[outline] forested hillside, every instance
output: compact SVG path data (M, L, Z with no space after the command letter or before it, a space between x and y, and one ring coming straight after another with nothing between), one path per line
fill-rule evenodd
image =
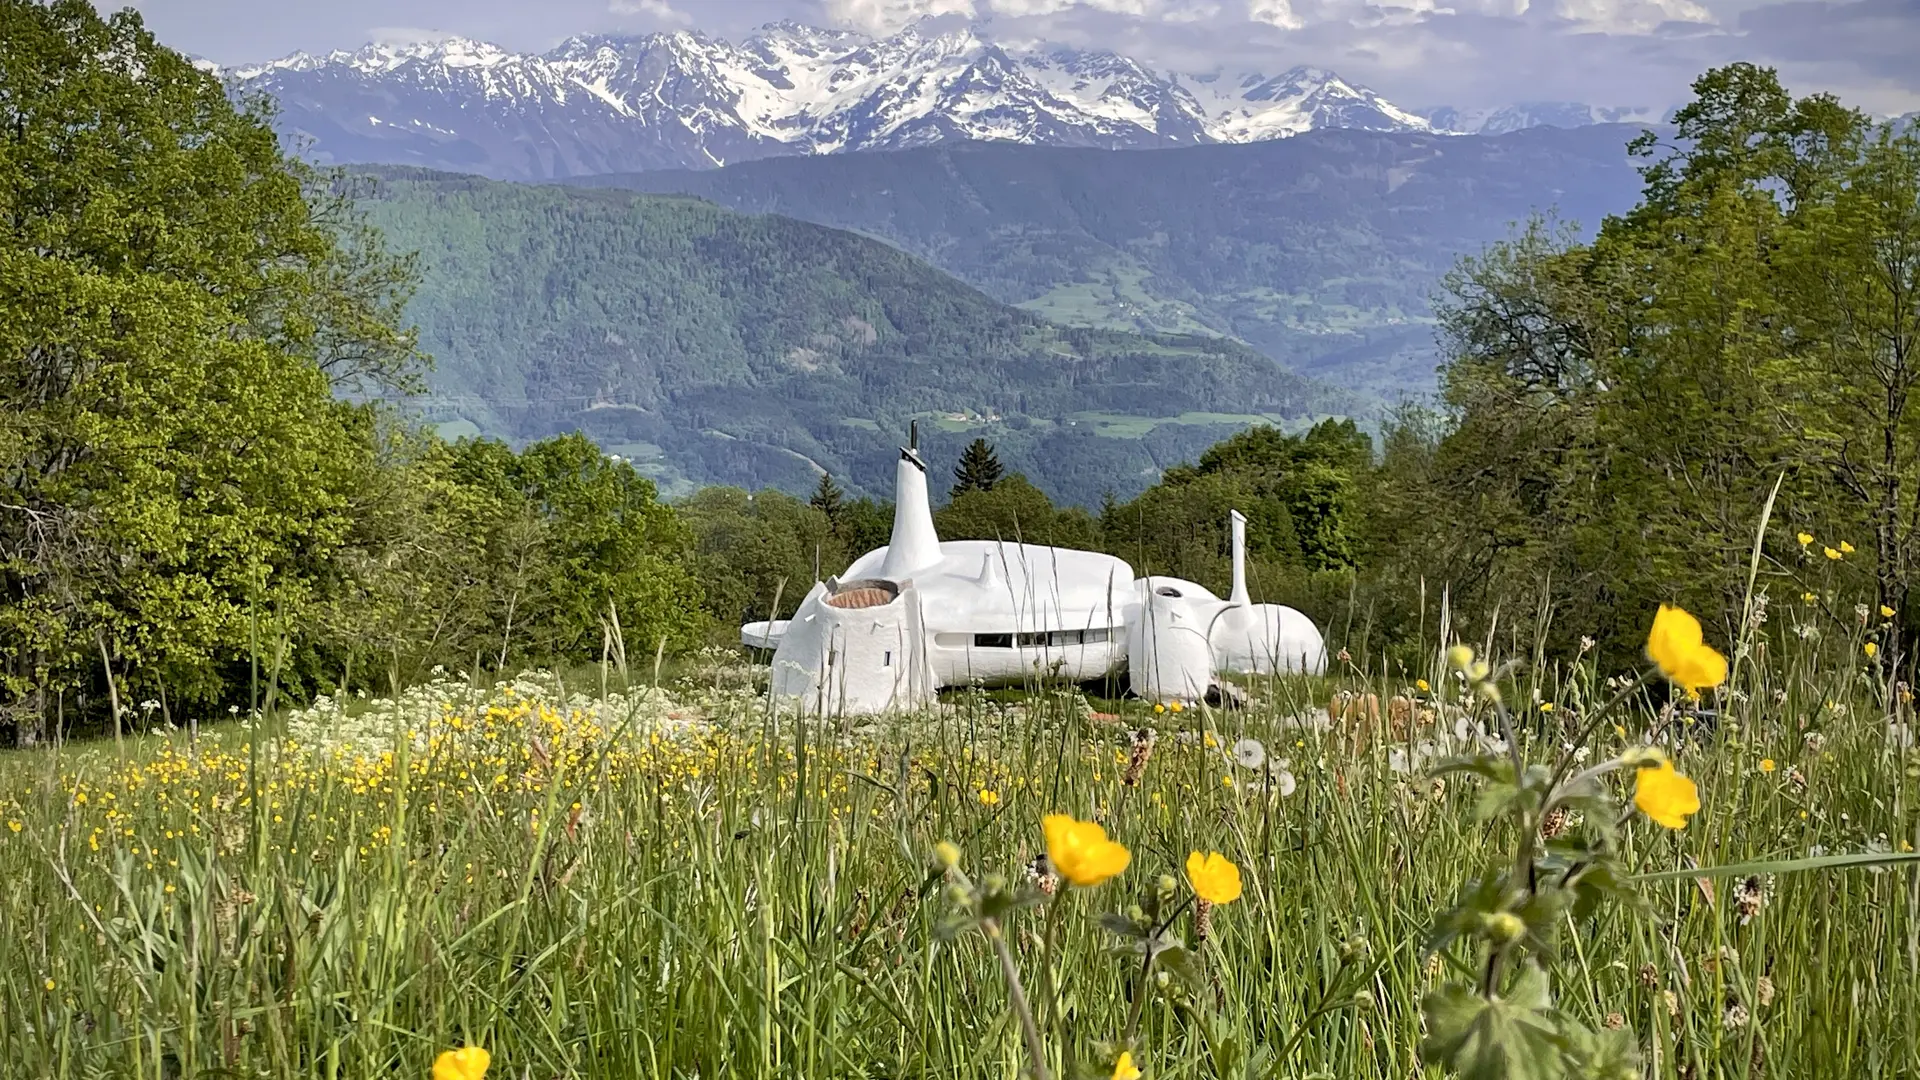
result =
M1012 308L883 243L791 219L734 213L697 200L617 191L524 186L413 170L380 173L364 205L395 250L419 252L420 283L406 311L436 362L429 393L418 400L432 420L515 440L583 429L612 452L635 458L671 491L706 482L809 491L823 469L856 490L884 490L909 419L926 417L930 455L956 452L972 426L992 419L1003 454L1056 498L1090 504L1110 490L1126 496L1250 420L1299 418L1346 409L1347 397L1286 371L1251 348L1223 339L1060 328L1031 313Z
M1063 323L1145 331L1210 333L1237 336L1295 370L1376 392L1431 388L1437 362L1429 298L1453 261L1505 236L1535 213L1551 213L1593 229L1603 216L1630 208L1640 185L1625 148L1638 127L1611 125L1568 130L1539 128L1497 137L1440 136L1327 129L1268 143L1158 151L1116 151L968 144L890 153L756 161L714 170L578 178L570 183L694 194L740 210L784 215L879 236L996 296Z

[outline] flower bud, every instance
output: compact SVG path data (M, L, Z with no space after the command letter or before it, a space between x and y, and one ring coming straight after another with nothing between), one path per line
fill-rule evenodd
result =
M1512 944L1517 941L1525 934L1526 926L1520 917L1509 912L1499 912L1482 916L1481 924L1482 932L1494 945L1504 947Z

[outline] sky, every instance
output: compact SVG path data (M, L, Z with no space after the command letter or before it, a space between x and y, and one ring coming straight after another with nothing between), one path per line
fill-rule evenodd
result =
M408 41L449 35L476 38L517 52L542 51L575 34L692 29L732 38L779 18L885 34L924 16L967 18L984 25L986 36L1014 43L1040 40L1115 50L1171 71L1256 70L1272 73L1300 63L1325 67L1371 87L1404 107L1490 108L1525 101L1566 100L1664 110L1687 99L1690 82L1707 67L1742 59L1775 67L1794 93L1833 92L1849 104L1883 116L1920 111L1920 0L1012 0L130 0L165 44L227 66L274 58L296 51L352 50L371 41ZM119 7L124 0L95 0L103 7Z

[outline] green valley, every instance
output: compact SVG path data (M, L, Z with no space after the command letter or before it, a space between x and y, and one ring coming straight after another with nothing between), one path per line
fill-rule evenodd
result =
M955 144L882 154L770 159L703 171L666 171L576 178L570 184L696 195L735 209L782 215L867 233L914 253L994 296L1061 323L1151 333L1209 334L1239 338L1292 369L1380 396L1430 389L1437 359L1429 299L1453 261L1506 237L1531 215L1554 215L1590 228L1633 204L1640 182L1624 148L1637 127L1607 125L1575 129L1538 128L1490 138L1327 130L1273 142L1149 151L1112 151L991 144Z
M1246 423L1352 412L1359 399L1288 371L1249 347L1223 336L1063 327L992 298L898 249L862 236L776 216L741 214L696 199L608 190L529 186L412 170L378 170L362 203L396 250L418 252L422 280L406 311L437 364L417 405L446 432L525 440L578 428L615 454L631 457L671 494L708 482L807 491L823 469L857 492L882 490L908 421L925 418L929 452L939 460L957 452L975 427L990 426L1006 460L1060 500L1092 505L1110 491L1124 498Z

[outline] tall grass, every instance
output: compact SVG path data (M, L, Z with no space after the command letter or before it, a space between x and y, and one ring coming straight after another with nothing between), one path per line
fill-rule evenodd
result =
M1395 769L1479 736L1437 672L1383 676L1350 663L1335 679L1262 681L1246 710L1100 713L1074 690L1041 690L1016 703L969 692L914 717L804 724L771 709L735 671L693 675L677 687L568 697L548 678L477 688L446 679L387 703L323 703L286 721L132 740L123 761L108 747L0 757L0 1074L26 1077L422 1077L438 1050L477 1042L507 1077L1018 1077L1026 1053L990 943L938 933L947 910L930 854L940 840L958 844L969 872L1020 881L1041 845L1040 817L1058 810L1101 821L1135 853L1125 875L1060 901L1058 954L1044 969L1045 910L1013 913L1006 932L1028 987L1057 986L1060 1039L1046 1047L1055 1076L1099 1067L1129 1021L1139 971L1095 918L1141 901L1194 850L1224 852L1245 870L1245 897L1214 911L1197 984L1171 980L1144 1000L1138 1061L1152 1077L1419 1077L1420 999L1466 959L1421 954L1425 932L1470 875L1510 857L1512 838L1475 820L1476 781ZM1920 1076L1920 873L1897 866L1715 882L1667 879L1643 888L1657 921L1610 910L1569 926L1571 945L1551 972L1564 1009L1636 1031L1652 1077ZM1690 716L1645 696L1583 750L1597 758L1646 739L1671 742L1706 804L1684 832L1630 825L1630 859L1646 872L1912 845L1919 771L1904 694L1880 669L1784 633L1754 644L1712 716ZM1564 743L1606 681L1583 657L1539 658L1507 693L1525 715L1522 750L1540 761L1584 749ZM1137 788L1122 784L1137 728L1159 734ZM1269 761L1250 769L1231 759L1240 740L1258 739ZM1367 707L1325 706L1339 692L1377 697L1378 720Z

